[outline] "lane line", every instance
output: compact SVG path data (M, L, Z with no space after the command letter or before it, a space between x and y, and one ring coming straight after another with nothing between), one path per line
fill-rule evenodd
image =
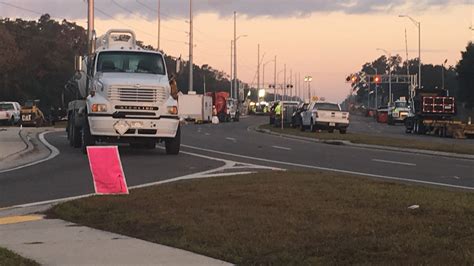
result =
M0 174L25 168L28 167L45 162L54 158L60 154L60 151L55 147L46 141L45 137L44 136L45 134L53 132L58 132L56 131L45 131L47 132L43 132L39 135L39 139L43 145L45 145L50 151L50 152L49 156L43 159L26 164L16 167L0 171Z
M237 140L235 138L227 137L225 139L235 142L237 142Z
M378 159L372 159L372 161L377 162L383 163L394 164L408 166L415 166L417 165L413 163L409 163L403 162L393 161Z
M461 189L470 190L474 190L474 187L470 187L443 183L426 181L422 180L397 177L375 174L366 173L339 169L300 164L267 159L249 156L235 154L224 152L208 149L201 148L183 144L180 146L196 150L224 155L265 162L283 165L293 166L302 168L306 168L319 170L335 172L362 176L378 178L390 180L409 182L423 184L445 187Z
M293 150L290 148L279 146L272 146L273 148L278 149L289 151Z

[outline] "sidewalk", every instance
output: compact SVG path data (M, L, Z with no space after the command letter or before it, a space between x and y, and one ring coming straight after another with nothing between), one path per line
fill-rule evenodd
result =
M28 148L28 146L25 142L20 135L20 128L0 128L0 162L11 155L16 154Z
M20 129L19 127L7 127L3 128L0 128L0 171L31 163L47 157L51 151L41 143L38 138L39 134L49 129L46 128L24 128Z
M45 265L78 265L82 264L95 265L230 265L225 262L186 251L137 239L94 229L55 219L45 219L40 215L25 215L29 212L42 211L48 207L43 206L38 208L27 208L26 213L23 209L0 211L0 246L7 248L20 255Z

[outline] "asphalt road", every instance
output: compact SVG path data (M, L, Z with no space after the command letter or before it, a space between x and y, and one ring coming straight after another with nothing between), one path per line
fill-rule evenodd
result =
M222 159L265 166L302 170L326 170L375 177L373 178L411 180L428 184L443 184L474 189L474 161L433 156L324 144L296 140L255 132L249 128L266 122L268 117L247 117L236 123L193 125L183 126L182 151L187 152L176 156L167 156L162 149L151 150L133 150L127 147L121 147L120 152L127 182L131 186L158 181L215 168L225 164L209 158ZM58 132L45 135L48 141L60 150L60 155L52 160L33 166L11 172L0 174L0 207L50 200L93 193L93 187L87 158L77 150L69 147L64 132ZM188 153L199 154L197 156Z

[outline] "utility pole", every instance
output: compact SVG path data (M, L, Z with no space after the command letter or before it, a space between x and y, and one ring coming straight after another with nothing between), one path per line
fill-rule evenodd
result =
M260 88L260 44L258 44L258 50L257 57L258 55L257 62L257 93L259 92Z
M274 101L276 101L277 89L276 90L277 85L276 83L277 81L276 82L277 74L277 57L275 54L274 63L274 81L273 85L274 91Z
M290 69L289 83L290 87L289 89L289 93L288 93L291 100L293 88L291 88L292 83L293 85L292 74L292 69Z
M295 80L293 82L293 88L294 90L293 97L296 96L298 96L298 86L296 86L296 84L298 81L298 77L296 75L296 71L295 74Z
M286 89L287 84L286 73L286 64L284 64L284 81L282 100L285 101L286 99L287 87Z
M231 40L230 58L230 97L233 98L233 40Z
M236 13L234 10L234 90L236 94L236 97L235 97L238 101L238 106L239 104L239 90L237 78L237 57L236 53L237 49L236 50L237 44L237 36L236 17Z
M160 42L161 20L160 8L161 4L161 0L158 0L158 4L157 8L158 12L158 27L157 31L158 35L157 44L157 51L160 51Z
M88 0L88 54L90 55L94 53L95 44L93 38L94 40L94 19L95 21L94 14L94 0Z
M189 68L190 66L189 75L189 90L187 91L193 91L193 21L192 4L192 0L189 0L190 16L190 21L189 44Z

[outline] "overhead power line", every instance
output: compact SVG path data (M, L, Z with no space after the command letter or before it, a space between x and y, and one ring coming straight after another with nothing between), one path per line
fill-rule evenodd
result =
M150 33L136 28L115 18L111 15L96 7L95 6L95 10L105 16L127 27L135 30L142 33L155 38L158 36L154 34L150 34ZM183 43L184 45L184 41L174 40L161 38L164 40L171 42L179 43Z
M113 4L114 4L123 10L129 13L130 14L141 18L145 20L143 21L149 22L147 17L145 17L142 15L137 14L137 13L132 10L127 8L124 6L120 4L116 1L115 0L111 0ZM161 25L161 27L166 29L182 33L185 31L183 30L177 29L170 27L169 27L165 25Z
M153 8L142 2L138 0L136 0L137 3L149 10L155 12L153 13L157 13L158 11L157 9ZM168 18L170 19L181 20L184 18L181 18L173 16L166 14L166 12L160 12L162 17L163 16Z

